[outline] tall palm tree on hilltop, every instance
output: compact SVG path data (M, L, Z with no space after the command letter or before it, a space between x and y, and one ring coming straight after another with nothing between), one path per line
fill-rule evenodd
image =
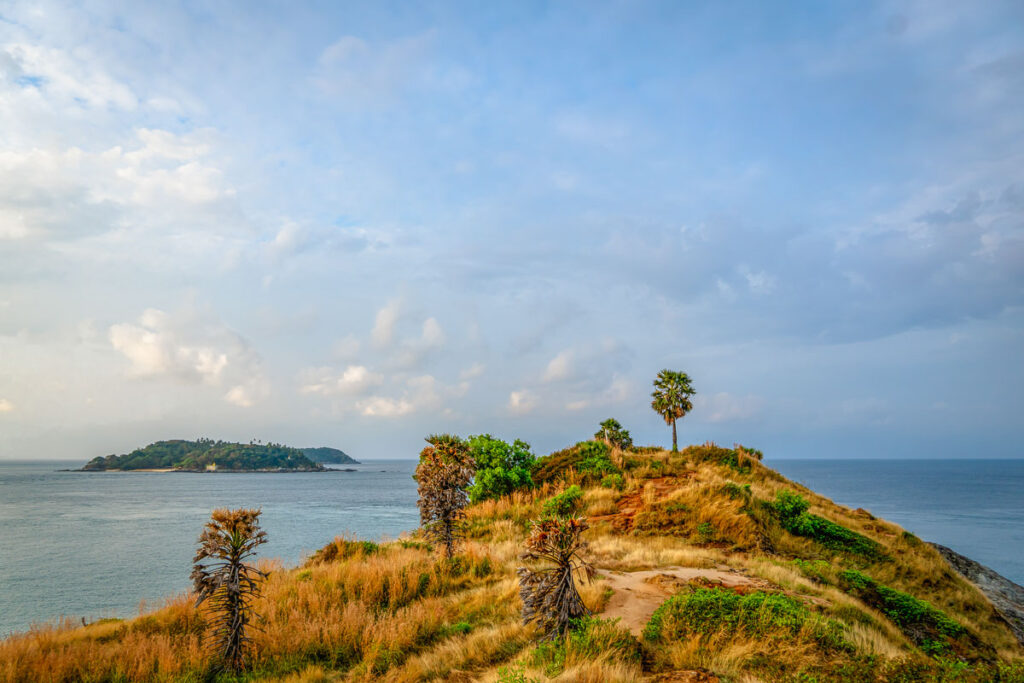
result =
M652 394L652 407L665 421L672 426L672 451L677 452L677 439L676 420L684 416L693 409L690 397L696 393L692 387L690 377L685 373L666 369L659 372L654 382L655 390Z

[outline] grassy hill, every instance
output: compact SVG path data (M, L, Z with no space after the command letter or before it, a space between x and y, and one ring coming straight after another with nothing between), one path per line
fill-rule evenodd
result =
M313 462L321 464L327 463L334 464L361 464L342 450L330 447L309 447L299 449L307 457Z
M674 453L653 449L617 451L589 441L541 459L534 470L535 488L473 505L467 511L467 540L455 561L447 562L417 535L382 545L338 537L298 567L273 567L258 608L266 619L254 634L257 653L247 680L318 681L661 681L849 681L1024 681L1024 651L992 604L930 546L899 527L863 511L841 507L763 466L756 451L705 444ZM201 640L206 616L181 595L158 610L131 620L46 627L0 642L0 680L91 681L214 680ZM537 645L534 631L521 625L516 566L531 521L573 484L580 487L557 500L590 518L588 557L600 574L580 592L594 616L582 621L567 639Z
M209 466L215 465L217 470L240 471L279 469L309 471L323 469L299 449L276 444L245 444L205 439L199 439L195 441L181 440L158 441L123 455L112 455L94 458L83 467L84 471L159 469L173 469L189 471L204 471Z

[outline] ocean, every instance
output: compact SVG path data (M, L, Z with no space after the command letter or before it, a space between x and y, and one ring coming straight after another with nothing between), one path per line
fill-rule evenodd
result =
M82 462L0 462L0 636L64 616L90 619L134 615L142 603L157 606L163 598L186 590L196 539L214 507L261 507L269 541L260 553L293 564L341 534L376 540L396 537L418 525L413 460L379 461L350 466L355 472L275 474L104 473L60 472L61 468L80 467ZM1020 583L1024 583L1024 460L889 460L825 461L771 460L766 464L844 505L865 508L906 528L923 539L943 543Z

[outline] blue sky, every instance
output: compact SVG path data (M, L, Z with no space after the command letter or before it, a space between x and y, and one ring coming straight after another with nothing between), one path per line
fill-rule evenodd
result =
M615 415L641 443L667 443L670 432L649 408L650 379L664 366L689 372L698 391L694 412L681 423L681 440L755 444L770 457L1021 457L1024 361L1024 10L1018 2L791 3L785 11L759 3L139 3L16 1L0 4L0 457L88 458L165 438L205 436L341 447L359 457L414 457L430 432L495 433L549 451L590 435L600 420Z

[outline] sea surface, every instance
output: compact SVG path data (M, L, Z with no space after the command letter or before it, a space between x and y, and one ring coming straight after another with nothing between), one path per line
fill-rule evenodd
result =
M293 564L341 534L369 539L394 538L418 525L413 461L380 461L350 466L355 472L274 474L61 472L56 470L82 466L82 462L0 462L0 636L64 616L74 619L135 615L142 602L157 607L165 597L186 591L196 539L214 507L261 507L269 542L261 548L261 555ZM843 505L865 508L925 538L946 545L1024 584L1024 460L769 460L768 465Z
M996 571L1018 584L1024 584L1024 459L893 460L772 460L765 463L789 478L842 505L865 509L914 533L923 540L942 544Z
M258 555L294 564L341 534L375 540L394 538L418 525L415 482L411 479L416 461L379 461L337 467L357 470L320 473L226 473L62 472L57 469L81 467L85 462L0 462L0 636L63 616L92 619L110 616L134 616L142 600L156 607L164 598L187 590L196 540L214 507L260 507L268 542L260 548Z

